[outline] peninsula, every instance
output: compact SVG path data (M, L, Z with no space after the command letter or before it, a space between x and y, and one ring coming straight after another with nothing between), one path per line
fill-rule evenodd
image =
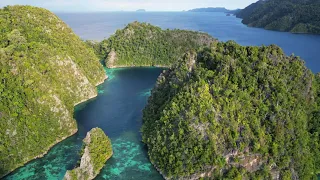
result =
M33 159L41 157L54 145L77 132L77 126L76 122L73 118L74 106L79 103L94 97L98 94L95 86L103 82L106 78L104 70L98 59L95 55L92 49L88 48L84 42L62 21L54 14L45 9L28 6L7 6L0 10L0 27L1 31L0 40L0 55L1 59L0 66L0 137L1 141L0 146L0 178L29 161Z
M243 19L242 22L247 25L253 27L264 28L270 30L283 31L295 33L301 33L320 34L320 1L302 0L294 0L296 1L288 0L259 0L259 1L250 5L244 9L236 13L236 16Z

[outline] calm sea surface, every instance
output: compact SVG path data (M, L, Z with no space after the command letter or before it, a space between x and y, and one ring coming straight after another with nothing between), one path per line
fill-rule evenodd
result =
M222 41L233 40L242 45L266 45L275 44L281 47L289 56L293 53L299 56L305 60L308 67L314 72L320 72L320 35L292 34L293 33L270 31L257 28L250 28L242 24L240 19L233 16L227 16L223 13L202 13L180 12L148 12L144 13L128 12L111 12L107 13L84 13L80 14L76 13L69 14L59 13L56 14L69 25L82 39L101 40L110 36L118 29L124 28L129 23L134 21L147 22L162 28L175 29L173 28L201 31L206 32Z
M141 142L139 130L141 126L142 110L146 104L148 96L162 70L158 68L127 68L121 69L106 70L110 78L104 83L98 87L99 95L98 97L76 107L75 118L77 121L79 129L78 133L53 147L45 157L35 160L16 170L4 179L8 180L33 179L37 180L54 179L62 179L66 171L72 169L76 165L79 158L78 154L81 148L82 140L90 129L96 127L102 128L112 141L114 153L113 157L107 161L106 165L96 179L112 179L127 180L132 179L147 180L151 179L153 180L162 179L158 172L154 169L148 159L145 147ZM161 27L172 29L177 28L182 29L202 31L208 33L222 41L234 40L240 44L245 45L263 45L276 44L283 48L287 54L293 53L300 56L305 60L308 67L314 72L320 72L320 58L318 58L318 51L320 51L320 36L314 35L293 34L280 32L271 31L255 28L249 28L242 24L240 19L233 17L229 17L222 13L160 13L156 12L152 13L137 13L120 12L116 13L106 13L70 14L58 13L58 16L66 22L82 39L101 40L110 36L118 29L133 21L148 22Z

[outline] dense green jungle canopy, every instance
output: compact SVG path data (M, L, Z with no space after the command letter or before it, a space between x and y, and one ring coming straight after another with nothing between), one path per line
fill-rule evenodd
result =
M320 0L259 0L259 1L250 5L244 9L237 13L237 17L243 18L243 23L250 26L263 28L271 30L286 31L296 33L305 33L320 34Z
M144 111L142 132L143 140L147 146L150 159L155 166L166 176L174 179L179 177L190 178L210 177L216 179L226 178L231 179L265 179L274 178L278 176L282 179L315 179L320 166L319 139L319 108L320 102L319 75L315 75L305 67L304 62L297 57L285 55L278 46L249 47L241 46L232 41L226 43L220 42L215 44L210 48L205 48L196 52L189 52L172 67L160 76Z

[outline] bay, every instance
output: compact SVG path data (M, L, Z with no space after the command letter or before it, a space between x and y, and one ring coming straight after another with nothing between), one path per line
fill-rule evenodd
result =
M242 45L266 45L275 44L281 47L287 55L295 54L305 60L308 67L315 73L320 71L320 60L319 56L320 44L320 35L300 34L294 34L286 32L280 32L248 27L240 22L242 20L233 16L228 16L224 13L192 12L108 12L104 12L102 13L57 13L57 15L69 25L82 39L89 40L101 40L110 36L118 29L124 28L129 23L136 21L143 22L147 22L165 29L182 29L200 31L206 32L222 41L233 40Z
M113 179L126 180L135 179L144 180L154 179L152 180L162 179L161 175L157 172L148 159L146 147L141 141L141 136L139 132L142 122L142 111L145 105L157 78L164 69L159 68L122 68L118 69L111 69L107 70L109 78L102 85L98 86L99 96L75 107L75 118L77 122L79 130L77 134L63 141L55 146L42 158L37 159L16 170L4 178L6 180L22 180L26 179L39 180L51 180L62 179L67 170L73 169L79 158L79 153L81 149L82 141L88 131L95 127L100 127L111 139L114 155L109 159L99 175L94 179Z

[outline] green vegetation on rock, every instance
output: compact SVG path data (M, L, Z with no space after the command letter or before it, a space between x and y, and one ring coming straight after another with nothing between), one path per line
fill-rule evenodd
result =
M259 1L250 5L244 9L237 13L237 17L243 18L243 23L253 27L258 27L268 29L270 30L285 31L296 33L307 33L320 34L320 0L259 0Z
M320 158L319 147L319 110L320 100L319 75L315 77L313 73L305 67L304 62L297 57L285 55L281 49L275 45L259 47L250 47L241 46L232 41L225 43L220 42L213 44L211 48L205 48L196 52L189 52L174 65L160 76L143 113L142 137L148 148L148 153L151 161L167 179L209 177L213 179L268 179L278 177L282 179L314 179L319 167Z
M70 28L55 15L45 9L28 6L8 6L0 10L0 120L0 178L14 169L37 157L41 157L53 145L76 132L77 128L76 123L73 118L73 111L74 105L97 95L95 86L103 82L106 77L102 66L92 50L74 34Z
M104 40L100 43L95 43L88 40L87 44L93 47L101 59L105 59L107 67L136 66L169 66L177 59L183 55L187 50L197 49L201 46L208 46L216 40L209 35L205 33L181 30L162 30L161 28L144 23L135 22L130 24L122 30L117 30L115 34L108 39Z
M80 167L79 167L67 172L64 179L69 180L79 180L77 179L85 180L89 180L93 179L98 175L108 159L112 156L113 153L112 148L111 141L105 134L102 129L98 128L94 128L88 132L84 140L83 141L83 147L81 153L81 158Z
M313 154L317 154L319 156L315 156L315 167L319 168L317 170L317 174L320 174L320 131L320 73L318 73L315 77L316 84L315 82L314 87L317 90L315 96L315 100L316 104L315 111L313 111L313 115L311 116L311 120L308 127L312 137L311 147L309 148L315 153Z

